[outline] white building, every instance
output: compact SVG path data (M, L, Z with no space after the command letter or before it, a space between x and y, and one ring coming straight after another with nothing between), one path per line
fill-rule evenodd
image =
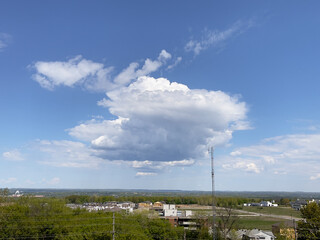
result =
M272 203L268 201L261 201L260 204L260 206L264 207L268 207L272 206Z
M166 217L173 216L177 216L178 214L178 212L174 204L163 204L163 216Z
M182 211L181 210L177 211L177 216L180 217L191 217L193 214L194 213L190 210L186 210Z
M278 207L278 204L270 202L271 201L262 201L259 203L244 203L243 206L251 206L255 207L253 206L262 207Z
M18 190L12 195L10 196L13 197L20 197L24 195Z

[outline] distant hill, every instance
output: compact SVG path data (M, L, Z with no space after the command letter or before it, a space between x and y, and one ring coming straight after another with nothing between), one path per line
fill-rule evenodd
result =
M178 196L209 195L212 193L209 191L194 191L172 190L164 190L134 189L51 189L13 188L9 189L11 194L15 193L18 190L26 195L40 195L49 196L62 197L70 195L96 195L100 196L104 195L113 196ZM215 191L216 196L240 197L253 198L290 198L313 199L320 199L320 192L283 192L261 191Z

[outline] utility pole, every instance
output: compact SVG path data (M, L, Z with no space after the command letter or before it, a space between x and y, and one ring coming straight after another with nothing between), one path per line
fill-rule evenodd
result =
M216 231L215 230L215 200L215 196L214 179L214 155L213 157L214 152L214 148L211 146L209 150L209 152L211 156L211 169L212 185L212 218L213 216L212 228L213 240L215 240Z
M112 240L115 240L115 213L113 210L113 227L112 236Z
M294 230L295 238L294 239L296 240L297 238L297 234L296 223L294 219L293 218Z

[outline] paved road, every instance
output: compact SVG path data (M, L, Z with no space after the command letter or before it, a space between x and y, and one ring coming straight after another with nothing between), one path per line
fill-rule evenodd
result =
M293 219L297 221L301 220L302 218L295 217L283 215L270 214L256 213L243 210L234 210L234 212L245 214L246 215L237 215L240 216L258 216L269 217L282 219L289 220L293 220Z

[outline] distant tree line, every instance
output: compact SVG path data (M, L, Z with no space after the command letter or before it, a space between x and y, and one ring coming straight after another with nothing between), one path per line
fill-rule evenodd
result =
M66 197L65 198L67 203L81 204L91 202L101 203L113 201L122 202L131 201L129 202L137 203L146 201L155 202L162 201L169 204L189 204L208 205L212 205L212 195L190 196L171 196L173 197L167 196L123 196L119 197L111 196L100 196L78 195L71 195ZM243 203L260 201L260 199L253 199L237 197L216 197L215 202L216 206L239 206L243 204Z

